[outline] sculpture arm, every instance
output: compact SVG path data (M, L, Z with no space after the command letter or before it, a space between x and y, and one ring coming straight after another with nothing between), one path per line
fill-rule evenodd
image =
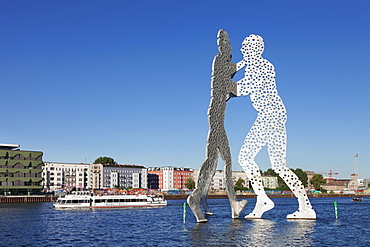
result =
M241 61L236 63L236 72L240 70L241 69L246 66L246 64L245 60L243 60Z
M236 82L237 86L237 92L236 96L238 97L239 96L246 96L250 94L251 94L251 89L249 85L245 83L247 82L246 81L244 78Z
M237 71L237 64L235 63L230 63L230 67L232 74L227 86L228 86L229 98L238 96L237 95L237 83L232 80Z

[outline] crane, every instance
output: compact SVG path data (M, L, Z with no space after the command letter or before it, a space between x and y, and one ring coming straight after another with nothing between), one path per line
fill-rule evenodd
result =
M323 174L328 174L329 176L328 180L333 180L335 179L331 176L333 175L337 175L340 173L334 173L331 169L329 173L323 172L318 172L316 173Z

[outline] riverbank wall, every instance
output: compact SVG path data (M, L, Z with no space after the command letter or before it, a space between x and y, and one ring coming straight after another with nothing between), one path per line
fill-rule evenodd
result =
M22 203L39 202L52 202L57 200L57 197L55 196L3 196L1 197L0 198L0 203Z
M355 195L351 194L326 194L323 193L319 194L313 194L307 196L309 197L354 197ZM168 200L185 199L190 195L186 194L178 194L166 195L165 193L164 197ZM273 198L293 198L295 197L293 193L288 193L290 194L268 194L268 197ZM226 199L228 198L226 194L208 194L207 198L210 199ZM235 196L239 199L248 198L254 198L258 197L256 195L252 193L247 193L249 194L238 194ZM356 195L358 197L370 197L370 195L368 194L363 194L359 195Z

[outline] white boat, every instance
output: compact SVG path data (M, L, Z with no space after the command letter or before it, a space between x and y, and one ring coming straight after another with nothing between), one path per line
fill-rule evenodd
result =
M58 199L53 205L54 207L59 209L66 208L111 208L134 207L158 207L167 205L167 201L162 196L154 195L145 195L141 194L133 195L100 195L95 195L90 192L86 191L74 191L72 193Z

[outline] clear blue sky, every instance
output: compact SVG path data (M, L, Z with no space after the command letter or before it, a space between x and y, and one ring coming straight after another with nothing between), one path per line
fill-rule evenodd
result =
M66 1L10 1L0 0L0 76L2 103L0 114L1 143L19 143L22 149L44 151L44 161L65 162L93 162L98 156L111 156L120 164L140 164L146 166L169 166L199 168L205 157L205 148L208 129L207 112L210 96L210 82L212 59L217 52L216 39L217 31L222 28L228 31L233 49L233 63L242 58L239 50L243 39L251 33L262 35L265 42L264 56L275 65L277 75L276 82L288 112L287 130L288 134L287 163L289 167L320 172L338 171L338 178L348 178L354 170L354 154L358 154L360 178L370 178L370 75L370 5L369 1L185 1L96 1L92 0ZM227 110L226 126L232 153L234 170L241 170L237 158L242 143L256 116L248 97L230 99ZM256 158L262 170L269 168L266 149ZM235 79L243 77L241 71Z

